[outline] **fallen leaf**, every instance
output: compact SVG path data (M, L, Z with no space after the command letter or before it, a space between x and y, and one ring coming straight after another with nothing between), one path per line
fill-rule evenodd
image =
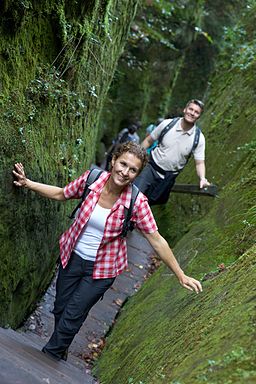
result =
M113 301L116 305L121 306L122 306L123 302L123 300L119 298L117 298L117 299Z

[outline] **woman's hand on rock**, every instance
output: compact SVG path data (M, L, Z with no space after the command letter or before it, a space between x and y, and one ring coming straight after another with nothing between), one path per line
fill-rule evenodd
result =
M17 179L13 182L15 186L22 187L26 187L27 178L26 177L23 165L22 163L15 163L13 173L16 178Z

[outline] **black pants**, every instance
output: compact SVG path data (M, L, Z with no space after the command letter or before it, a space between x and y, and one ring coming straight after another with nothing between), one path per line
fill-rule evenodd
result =
M178 174L177 173L167 172L165 173L164 178L160 177L157 172L149 162L146 166L135 180L134 183L140 190L144 194L146 195L148 199L149 205L165 204L168 200L171 190L175 182L175 180Z
M64 357L69 346L85 320L90 310L111 286L116 278L94 279L92 277L94 263L83 259L74 253L72 253L69 263L65 269L60 265L56 288L56 298L53 311L55 318L55 326L54 331L50 339L42 350L58 360Z

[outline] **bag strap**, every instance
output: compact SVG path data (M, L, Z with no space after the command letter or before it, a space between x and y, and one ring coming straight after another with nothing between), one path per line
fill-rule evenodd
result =
M196 124L196 129L193 143L191 151L188 156L187 161L188 162L192 154L198 145L200 137L201 130Z
M132 231L134 228L134 224L131 220L133 209L136 199L139 193L139 190L137 186L133 184L132 185L132 191L130 203L129 209L125 207L125 216L122 231L120 235L120 237L124 238L125 237L127 236L128 231Z
M94 168L92 169L91 169L87 178L82 196L80 201L73 211L69 217L70 219L74 219L77 211L79 210L83 202L87 196L89 192L89 186L97 180L103 171L103 170L95 168Z
M173 128L176 123L177 123L180 118L179 117L175 117L177 118L172 119L172 121L168 124L165 126L160 135L158 139L158 145L162 143L163 138L170 129Z
M126 139L128 138L129 132L128 128L124 128L126 129L123 129L120 133L118 137L117 144L120 144L126 142L124 141L128 141Z

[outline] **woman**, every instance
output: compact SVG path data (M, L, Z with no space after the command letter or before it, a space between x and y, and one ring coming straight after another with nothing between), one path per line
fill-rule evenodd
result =
M112 167L111 172L103 172L100 176L90 187L90 192L83 203L74 221L70 227L60 238L60 256L61 262L57 281L55 302L54 306L55 326L54 331L50 339L43 349L43 352L58 360L66 358L68 348L92 307L112 285L116 276L127 268L127 250L125 238L120 237L124 215L124 207L129 207L131 196L131 184L147 162L146 151L137 144L132 142L128 142L120 145L114 154L111 163ZM137 227L148 240L156 252L169 268L174 272L182 286L197 293L203 291L200 282L184 274L167 243L157 230L156 224L146 197L140 192L133 207L132 219ZM56 200L63 201L74 198L79 199L82 195L89 171L63 188L42 184L30 180L26 177L22 163L16 163L14 173L16 180L14 184L19 187L25 187L45 197Z

